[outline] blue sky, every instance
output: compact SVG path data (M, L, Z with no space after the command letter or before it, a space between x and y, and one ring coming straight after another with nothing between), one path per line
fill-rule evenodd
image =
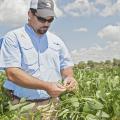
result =
M120 5L120 0L55 0L56 6L55 4L55 9L57 18L56 19L52 24L50 30L56 34L63 39L69 49L72 56L75 62L84 61L90 60L99 61L110 59L111 60L114 58L120 58ZM7 4L9 0L0 0L0 12L1 10L0 19L0 36L4 35L4 34L10 30L21 26L25 24L27 20L27 13L29 6L30 0L10 0L9 4Z

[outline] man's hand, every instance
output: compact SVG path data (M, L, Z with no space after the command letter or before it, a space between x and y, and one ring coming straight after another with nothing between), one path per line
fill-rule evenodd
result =
M59 83L49 83L47 90L46 90L51 97L57 97L62 93L67 90L66 89L66 88Z
M75 81L74 77L67 77L66 79L65 77L63 84L66 89L66 90L71 91L75 90L76 89L78 84L76 80Z

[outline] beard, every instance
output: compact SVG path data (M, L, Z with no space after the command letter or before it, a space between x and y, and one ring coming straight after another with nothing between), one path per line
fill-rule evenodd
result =
M42 27L38 29L35 31L39 34L44 34L48 31L48 27Z

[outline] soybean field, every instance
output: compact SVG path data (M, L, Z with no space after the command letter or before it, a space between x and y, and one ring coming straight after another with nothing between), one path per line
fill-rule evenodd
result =
M56 117L60 120L120 120L120 68L119 66L107 65L97 66L97 67L92 64L91 66L83 66L83 64L78 64L80 65L75 65L74 70L74 76L77 81L78 81L78 85L77 89L71 92L67 92L67 91L60 96L60 102L57 108L56 109L57 112ZM24 102L22 102L16 106L12 106L10 103L10 99L6 94L6 92L2 86L3 83L6 77L4 72L1 72L0 75L0 120L28 120L22 116L21 118L20 115L32 107L32 104L28 105ZM46 112L52 104L49 105L45 107L47 108L43 108L43 110L39 110L35 114L31 113L31 120L40 120L40 116L41 112Z

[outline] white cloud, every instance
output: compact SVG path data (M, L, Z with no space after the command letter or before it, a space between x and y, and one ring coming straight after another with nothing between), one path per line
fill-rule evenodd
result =
M73 31L78 32L87 32L89 30L87 28L83 27L76 29Z
M107 6L112 4L112 1L110 0L96 0L95 3L95 5L98 5Z
M15 26L13 27L17 26L21 26L24 22L25 23L27 19L28 8L29 9L30 0L0 0L0 24L8 24L12 27ZM57 6L56 4L55 7L56 15L57 17L62 16L62 12L61 11ZM58 2L56 0L54 1Z
M102 16L111 16L116 14L120 12L120 0L116 1L118 2L112 4L105 7L105 9L103 9L103 11L99 14Z
M86 61L90 60L99 61L103 59L102 55L101 57L102 53L103 47L102 49L99 45L95 45L95 46L88 48L82 48L79 50L75 50L71 52L71 53L74 63L77 63L81 61Z
M103 39L111 41L111 40L114 41L120 41L120 26L115 25L117 26L109 25L105 27L100 31L98 32L98 36Z
M98 61L112 60L113 58L117 58L120 59L120 48L119 50L120 43L118 44L119 43L112 44L112 42L110 47L110 44L107 46L103 48L99 46L89 47L91 48L85 48L78 50L77 49L75 53L74 51L72 52L71 53L74 63L77 63L81 61L86 61L91 60L96 61L100 62Z
M120 26L114 25L115 26L111 25L109 25L105 27L99 32L98 31L98 35L100 38L108 41L105 47L102 47L98 45L97 44L92 47L88 48L83 48L79 50L75 50L71 52L74 62L77 63L80 61L87 61L89 60L98 61L113 60L111 59L116 58L120 59Z
M97 0L93 1L85 0L74 0L73 2L69 3L64 7L64 11L68 14L74 16L78 16L93 15L97 15L106 17L108 16L112 16L116 14L120 13L120 0L117 0L113 2L113 0Z
M92 3L91 3L87 0L76 0L73 2L68 4L64 7L64 11L69 14L75 16L82 16L88 14L86 15L90 15L92 13L96 12L96 8L94 7Z
M0 14L0 23L3 24L11 24L11 26L14 25L18 25L24 22L27 17L27 7L28 9L26 2L23 0L11 0L13 1L5 0L1 0L0 11L1 11Z

